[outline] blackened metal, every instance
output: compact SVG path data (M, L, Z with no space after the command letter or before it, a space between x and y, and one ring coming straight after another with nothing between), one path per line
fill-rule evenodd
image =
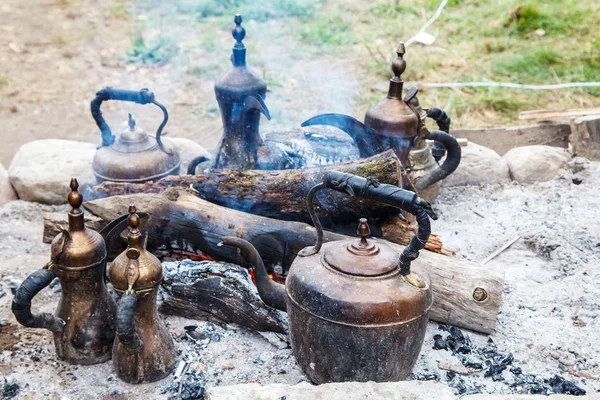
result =
M18 289L12 303L12 311L18 322L27 327L34 328L40 328L47 329L55 333L61 333L65 325L64 321L49 313L43 313L36 315L31 314L31 302L34 296L51 283L55 277L54 273L49 269L43 268L28 276Z
M96 97L91 103L91 112L102 134L102 146L98 150L93 161L93 170L99 182L106 180L112 181L137 182L158 179L170 174L177 174L180 166L180 157L172 144L165 145L161 136L162 132L168 121L168 113L164 105L156 101L153 93L147 89L137 91L118 89L108 87L98 91ZM155 137L148 136L145 132L136 127L133 118L129 114L129 128L116 140L100 111L101 103L108 100L117 100L133 102L140 104L153 104L160 108L163 114L163 119L157 130Z
M309 213L317 230L317 242L314 247L305 249L300 252L299 256L309 256L319 252L322 244L322 228L314 209L313 203L316 192L323 188L330 188L349 195L361 197L402 209L416 216L418 225L418 230L400 257L401 273L406 276L410 273L410 263L419 256L419 251L423 248L429 237L431 230L429 218L437 219L437 215L433 211L428 203L421 199L414 193L391 185L378 183L368 179L349 174L336 171L328 171L324 173L323 183L313 187L307 196L307 201Z
M144 345L142 341L137 334L134 318L134 313L137 303L137 298L135 293L130 294L124 293L117 303L116 326L116 330L118 339L122 344L126 351L133 353L139 353Z
M431 118L436 121L439 129L444 132L449 133L450 131L451 118L447 114L445 111L436 107L432 107L427 110L427 117Z
M221 114L224 132L213 167L217 169L256 169L257 159L257 152L262 142L259 132L259 126L261 113L270 120L270 113L264 101L267 88L266 83L253 71L246 66L246 48L242 41L245 36L245 29L241 26L242 18L238 13L234 19L236 25L232 31L232 35L236 41L233 50L232 58L233 68L229 71L215 83L215 92Z
M61 359L74 364L95 364L110 359L112 346L115 336L114 317L116 305L107 290L104 279L107 253L104 241L101 235L87 228L84 223L84 216L81 206L83 199L78 190L78 182L73 178L70 183L71 191L67 198L72 208L68 215L69 229L58 234L51 243L51 260L46 270L37 271L24 282L22 291L18 292L14 303L16 314L26 314L25 323L38 324L53 331L57 355ZM60 279L61 295L54 322L48 317L30 319L30 298L44 286L49 284L56 275Z
M254 275L259 294L264 303L273 308L283 311L287 309L285 298L285 287L273 281L268 275L262 260L256 248L246 241L236 237L222 237L221 240L223 244L237 247L243 250L246 254L250 263L254 268Z
M440 131L434 131L425 135L425 139L433 140L437 143L441 143L447 152L447 156L443 164L416 182L415 185L417 192L421 191L436 182L440 181L454 172L460 163L461 159L462 151L460 146L455 138L447 133Z
M187 174L190 175L195 175L197 166L202 163L210 160L211 159L205 156L201 156L194 158L188 165Z

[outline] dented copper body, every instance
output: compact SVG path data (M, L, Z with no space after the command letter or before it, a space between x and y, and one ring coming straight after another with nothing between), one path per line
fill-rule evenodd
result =
M168 120L168 114L166 108L155 100L153 93L146 89L135 91L116 89L108 87L98 92L96 97L91 103L92 114L102 133L102 146L97 150L93 162L93 171L99 183L103 181L128 182L137 183L159 179L168 175L178 175L180 164L180 157L174 145L168 140L161 138L162 131ZM113 135L110 128L105 121L100 110L101 103L107 100L116 100L129 101L141 104L155 104L163 111L163 120L158 129L155 137L149 135L136 125L135 121L130 114L127 128L117 137Z
M245 36L245 29L241 26L242 18L239 14L234 17L236 25L232 31L232 35L236 41L231 59L233 67L215 83L215 92L221 114L224 132L223 136L213 168L219 169L225 166L230 169L256 169L258 147L262 142L259 133L259 126L261 113L270 119L269 111L264 101L266 96L267 87L265 82L252 70L246 65L246 48L242 41ZM237 144L247 146L242 148L232 148ZM247 144L252 144L256 148L248 148ZM237 140L226 140L227 137L233 137Z
M119 379L132 383L152 382L166 377L174 367L176 354L173 340L158 312L156 303L159 285L163 278L161 262L145 248L145 237L138 228L140 219L134 206L130 206L128 244L128 249L117 257L111 265L109 273L114 289L120 297L116 314L117 336L113 351L113 362Z
M116 309L115 303L108 293L105 281L107 251L103 237L98 233L87 228L84 223L84 214L80 207L83 200L76 180L72 178L71 185L72 191L67 198L72 208L68 215L69 228L56 236L51 245L51 260L44 268L33 273L23 282L13 300L13 312L19 322L26 326L53 330L57 355L61 359L74 364L94 364L109 360L115 336L115 324L114 317ZM62 288L60 300L55 315L45 314L31 315L31 298L51 282L54 277L58 277Z
M334 171L327 171L322 184L315 186L308 195L309 211L317 229L317 245L302 250L292 264L284 286L269 279L261 259L255 248L243 239L228 237L222 238L224 244L233 245L245 250L254 266L259 295L267 305L287 311L292 349L301 369L315 383L351 381L395 381L405 379L409 374L420 352L432 303L432 292L427 272L415 260L430 234L429 216L436 217L428 204L413 193L390 185L385 185L355 176ZM416 215L419 228L412 241L401 254L382 241L369 238L370 232L366 220L360 220L358 231L360 238L322 244L323 232L312 205L317 191L325 188L351 193L403 209Z

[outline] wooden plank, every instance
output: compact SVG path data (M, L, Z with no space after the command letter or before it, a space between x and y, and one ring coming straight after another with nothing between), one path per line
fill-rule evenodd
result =
M566 122L552 121L549 122L530 125L501 128L461 129L452 130L451 134L458 138L465 138L469 141L492 149L501 155L516 147L532 145L546 145L558 147L567 148L571 131L570 124Z
M519 113L519 120L556 120L560 119L562 120L566 120L573 117L577 117L598 114L600 114L600 108L575 108L573 109L551 110L536 110L526 111Z
M593 161L600 161L600 115L592 115L578 118L572 121L572 129L571 142L577 156L581 156Z
M149 232L148 249L155 249L163 247L193 251L199 251L218 260L244 265L245 261L234 246L218 246L221 236L236 236L244 238L254 244L262 255L284 267L289 266L301 248L314 244L316 235L313 227L303 223L277 220L253 215L212 204L180 189L170 188L163 194L136 194L95 200L84 204L89 213L105 221L109 221L126 212L130 204L135 204L139 210L149 213L153 218ZM493 332L503 292L504 272L500 269L486 268L468 261L423 250L416 262L430 273L434 300L430 316L432 320L486 333ZM349 237L325 231L324 242L344 239ZM390 243L399 252L403 251L404 246ZM476 300L476 290L480 297Z

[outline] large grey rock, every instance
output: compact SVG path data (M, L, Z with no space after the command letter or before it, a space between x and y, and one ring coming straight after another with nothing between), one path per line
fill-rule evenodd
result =
M347 400L351 399L372 400L384 399L389 400L455 400L452 389L445 385L432 381L404 381L402 382L391 382L381 383L369 382L363 383L353 382L321 384L317 386L304 382L293 386L282 384L275 384L262 386L255 383L229 386L211 387L207 388L207 399L212 400L268 400L285 398L287 400Z
M187 169L190 162L197 157L202 156L212 158L211 154L202 146L192 140L184 138L174 138L169 137L169 139L176 147L179 152L181 158L180 175L184 175L187 173Z
M571 156L569 152L562 148L542 145L517 147L507 152L503 157L507 162L512 179L522 184L547 181L553 179L557 174L560 169L566 168Z
M0 162L0 206L12 200L16 200L17 198L16 192L9 182L8 173L4 167Z
M457 169L449 176L442 181L442 186L457 186L474 185L497 184L508 183L510 179L508 166L505 160L493 150L475 143L469 142L467 146L462 147L462 154L461 161Z
M45 139L29 142L22 146L15 155L8 170L9 178L20 199L48 204L57 204L66 203L66 197L70 190L69 186L70 178L75 177L81 186L88 184L95 184L96 180L91 167L96 148L94 144L90 143L57 139Z

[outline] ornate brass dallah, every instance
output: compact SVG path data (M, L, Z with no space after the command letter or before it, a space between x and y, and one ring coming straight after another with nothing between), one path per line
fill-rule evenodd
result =
M161 138L162 131L168 120L168 113L165 107L155 100L154 93L146 89L135 91L118 89L107 87L97 92L96 97L91 103L92 114L102 134L102 145L96 153L93 162L93 171L99 183L103 181L130 182L137 183L159 179L165 176L178 174L180 165L180 157L174 145L166 139ZM135 121L129 113L128 125L117 139L113 135L100 110L101 103L108 100L117 100L134 102L138 104L154 104L162 110L164 119L157 130L155 137L150 136L136 125Z
M234 67L218 80L215 85L215 92L221 114L224 132L213 167L219 169L225 166L229 169L256 169L257 157L257 151L262 141L259 134L259 126L261 113L270 119L269 111L264 101L267 88L266 83L253 71L246 65L246 48L242 41L246 34L245 29L241 26L242 18L238 13L234 20L236 25L231 32L236 41L231 59Z
M439 194L439 181L454 171L460 162L460 147L455 139L448 133L450 120L445 112L435 107L425 110L419 106L415 89L411 89L410 96L403 100L402 96L404 82L401 77L406 68L406 62L403 57L406 51L402 42L397 49L397 57L391 65L394 76L390 79L387 97L367 111L364 120L364 124L352 117L340 114L322 114L305 121L301 126L322 125L332 125L345 131L353 138L359 150L361 157L368 157L390 149L394 150L402 165L407 170L416 191L424 200L431 201ZM424 124L424 117L430 117L436 120L441 131L428 132ZM426 144L426 138L435 140L435 161L430 148ZM448 150L448 158L439 168L436 163L443 155Z
M430 205L415 194L392 185L380 184L371 180L335 171L326 171L322 183L312 188L307 196L308 209L317 230L317 245L302 250L292 264L284 286L273 281L268 276L260 256L251 243L236 237L222 237L222 243L244 249L255 268L255 276L259 295L267 305L287 312L292 350L302 370L315 383L350 381L397 381L407 377L417 359L423 341L432 302L432 290L427 273L417 258L430 234L430 217L437 218ZM407 247L400 253L382 241L368 238L370 231L365 219L361 219L358 230L361 238L323 243L323 230L312 205L317 192L325 187L366 198L406 210L416 216L418 230Z
M98 233L87 228L84 223L84 214L80 207L84 198L78 191L77 179L72 178L70 185L72 191L68 196L68 201L72 208L68 215L69 229L58 234L51 243L51 260L41 269L29 275L18 289L12 304L12 310L17 320L23 325L28 327L48 329L53 332L56 351L59 358L73 364L94 364L109 360L115 336L115 303L108 293L105 283L107 249L103 237ZM31 299L55 278L59 278L62 290L58 307L54 316L48 313L33 315L31 311Z
M110 268L110 279L115 290L120 296L117 306L116 322L117 336L113 351L113 362L119 378L130 383L152 382L166 377L174 367L176 354L173 340L164 323L158 313L156 303L158 287L163 278L161 263L156 257L145 249L145 237L138 228L140 221L134 205L129 207L128 225L130 230L128 236L128 248L113 261Z

